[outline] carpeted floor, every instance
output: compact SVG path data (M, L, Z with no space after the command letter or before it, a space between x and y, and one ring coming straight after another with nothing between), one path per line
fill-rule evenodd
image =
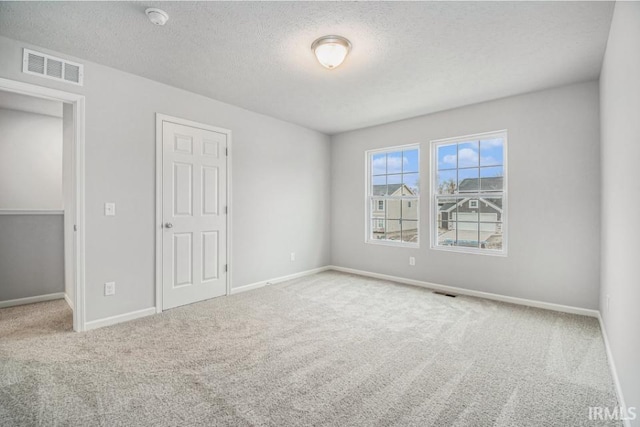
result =
M362 426L580 426L605 425L588 419L590 406L615 407L617 403L599 326L596 319L460 296L455 298L437 295L428 290L334 272L327 272L244 293L203 302L124 324L85 333L71 332L71 312L63 300L0 310L0 426Z

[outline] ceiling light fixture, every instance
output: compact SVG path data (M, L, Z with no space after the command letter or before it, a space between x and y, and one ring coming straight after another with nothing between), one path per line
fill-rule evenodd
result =
M333 69L339 66L345 59L351 48L351 43L344 37L333 35L327 35L319 38L312 43L311 48L321 65L329 69Z
M149 8L145 10L147 16L152 23L156 25L161 26L165 25L169 18L169 15L164 11L160 9L154 8Z

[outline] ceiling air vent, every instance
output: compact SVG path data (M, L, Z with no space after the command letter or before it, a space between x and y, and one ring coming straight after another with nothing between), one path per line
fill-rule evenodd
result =
M79 85L83 85L83 65L72 62L46 54L34 51L28 49L24 49L23 60L23 72L29 74L35 75L56 80L63 81Z

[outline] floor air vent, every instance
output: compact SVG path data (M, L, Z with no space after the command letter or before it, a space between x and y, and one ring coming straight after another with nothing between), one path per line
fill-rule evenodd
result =
M456 296L456 295L443 292L439 291L433 291L433 293L444 296L455 298Z
M23 72L29 74L36 75L47 78L66 82L82 86L83 82L83 65L69 61L46 54L34 51L28 49L24 49L23 58Z

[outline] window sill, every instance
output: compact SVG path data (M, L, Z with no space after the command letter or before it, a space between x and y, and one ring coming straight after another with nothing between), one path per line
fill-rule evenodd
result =
M467 254L482 255L498 257L507 257L507 250L499 251L483 249L466 248L462 247L439 246L431 245L430 249L438 251Z
M387 246L404 248L415 249L419 249L419 243L401 242L392 241L384 240L375 240L369 239L364 241L365 243L374 245Z

